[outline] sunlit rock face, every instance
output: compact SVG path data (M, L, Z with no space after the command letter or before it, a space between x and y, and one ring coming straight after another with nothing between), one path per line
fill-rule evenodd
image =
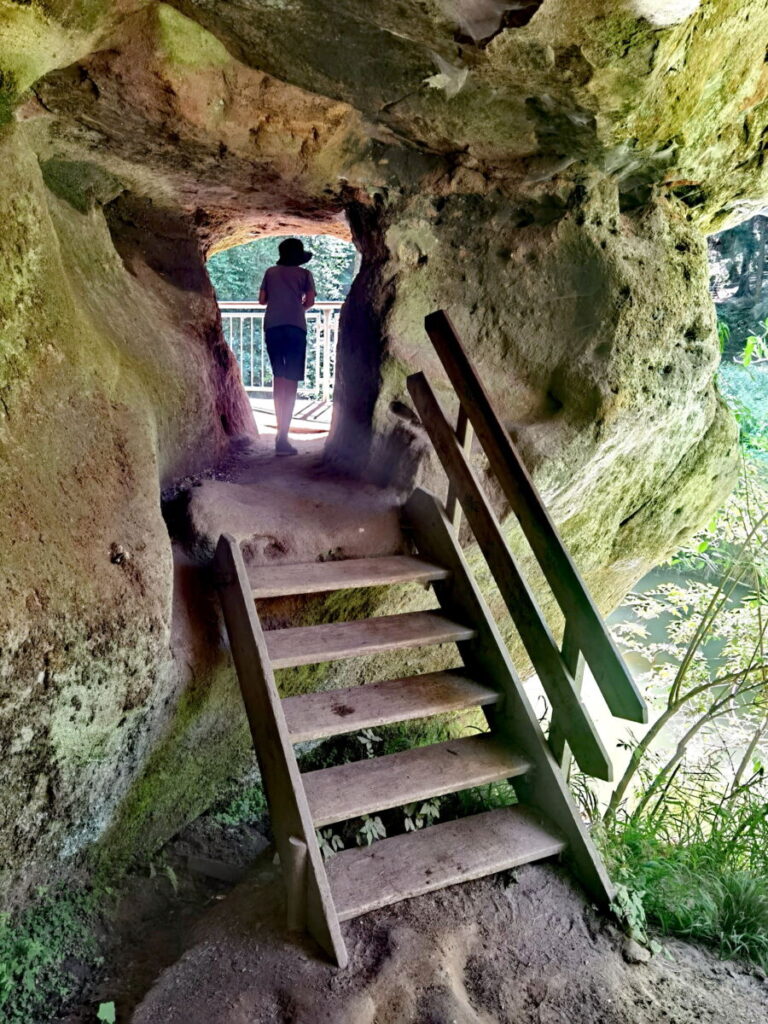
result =
M768 83L764 49L768 12L761 0L719 2L430 0L417 4L323 0L43 3L0 0L0 223L0 581L1 858L8 893L57 875L97 846L108 859L150 849L205 806L242 762L247 743L208 583L176 553L176 574L160 500L228 456L253 430L234 359L224 343L204 262L206 254L259 233L321 230L355 238L364 259L344 314L330 459L345 470L407 489L439 478L404 385L408 372L425 368L452 407L422 328L424 314L441 305L452 314L604 608L716 507L733 479L736 431L712 383L718 356L702 235L763 205L768 191L764 154Z

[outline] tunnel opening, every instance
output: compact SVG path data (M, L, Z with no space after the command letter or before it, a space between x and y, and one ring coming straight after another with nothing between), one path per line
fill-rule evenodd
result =
M268 437L273 436L277 428L273 398L274 376L267 349L264 324L266 308L258 299L265 272L278 260L278 245L295 233L263 236L214 252L207 261L207 270L215 292L221 320L223 338L235 357L259 434ZM332 234L300 234L303 245L313 256L307 267L314 279L316 294L315 303L306 310L307 347L304 377L299 383L290 434L305 440L323 440L329 432L335 382L341 311L360 266L360 254L350 240Z

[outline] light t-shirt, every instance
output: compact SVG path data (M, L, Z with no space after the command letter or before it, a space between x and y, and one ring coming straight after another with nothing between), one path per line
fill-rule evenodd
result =
M297 267L274 265L266 270L261 286L266 294L267 306L264 322L264 329L286 325L291 325L306 331L305 311L302 304L304 296L310 292L315 292L315 284L312 274L303 267Z

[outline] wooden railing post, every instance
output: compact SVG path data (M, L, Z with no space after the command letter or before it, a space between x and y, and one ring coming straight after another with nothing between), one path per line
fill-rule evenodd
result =
M578 638L572 623L566 621L564 629L562 649L561 653L566 666L571 675L576 692L580 693L582 688L585 668L585 661L578 644ZM548 741L554 756L567 778L570 772L572 757L572 753L566 739L566 731L564 725L562 712L553 707Z
M464 453L469 457L474 437L474 431L463 405L459 404L456 429L456 437ZM449 486L445 505L447 516L458 537L462 515L462 510L454 485L449 476Z

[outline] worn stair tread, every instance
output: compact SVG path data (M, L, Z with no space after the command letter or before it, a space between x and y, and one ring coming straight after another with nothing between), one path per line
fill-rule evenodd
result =
M326 867L333 897L339 920L344 921L405 899L555 855L565 849L566 843L557 830L534 810L517 805L435 825L422 830L375 842L369 847L346 850L330 858Z
M356 731L389 723L399 722L496 703L500 696L496 690L473 679L463 670L458 669L388 680L342 690L315 693L285 698L282 704L291 740L295 743Z
M380 811L524 774L530 767L530 763L498 737L486 734L471 736L305 773L302 778L314 825L318 827L376 811Z
M266 631L264 635L272 667L276 669L316 663L413 647L472 639L475 635L475 629L457 623L437 612L412 612L362 620Z
M448 570L418 558L409 556L384 556L371 558L360 558L319 562L249 567L248 574L254 598L264 598L413 582L426 583L447 578Z

